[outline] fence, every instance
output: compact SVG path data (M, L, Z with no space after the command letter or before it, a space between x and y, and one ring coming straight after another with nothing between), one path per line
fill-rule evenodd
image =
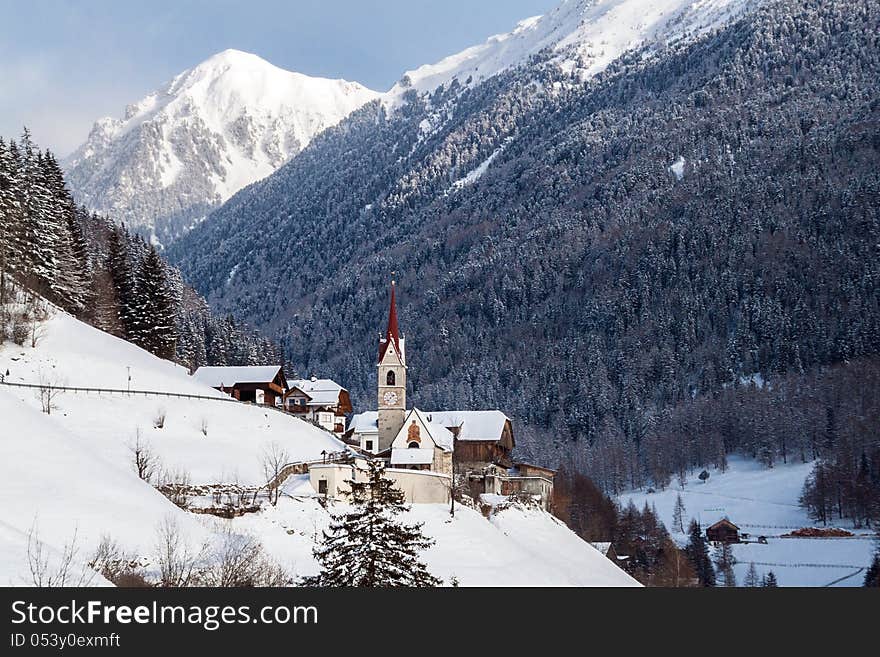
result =
M242 403L230 396L213 396L163 391L118 389L106 388L92 388L23 383L12 382L0 380L0 385L43 390L72 392L77 393L114 394L133 396L160 396L177 398L196 399L212 401Z

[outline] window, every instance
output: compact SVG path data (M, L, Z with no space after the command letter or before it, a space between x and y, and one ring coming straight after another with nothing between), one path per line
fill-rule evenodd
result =
M420 446L419 442L417 442L413 441L408 444L408 448L412 449L416 449L420 448Z
M322 479L318 481L318 494L326 495L328 491L328 483L326 479Z
M386 385L391 386L396 385L396 378L394 370L389 370L386 377Z
M368 451L373 451L373 441L371 440L366 440L365 443L365 449Z

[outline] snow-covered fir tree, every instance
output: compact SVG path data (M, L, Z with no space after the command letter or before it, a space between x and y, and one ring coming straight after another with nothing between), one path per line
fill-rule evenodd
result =
M441 580L431 575L419 557L419 552L431 546L434 542L422 534L421 524L409 525L400 522L395 518L406 510L403 493L384 474L384 467L379 461L371 460L368 464L366 481L346 480L351 489L352 510L334 516L329 532L324 532L324 542L313 551L322 568L320 574L302 579L303 586L342 587L431 587L441 585Z
M710 557L707 543L702 531L700 524L697 520L692 519L689 526L689 540L686 546L685 551L694 568L701 586L710 587L715 586L716 582L714 569Z
M151 246L140 267L137 278L134 310L136 317L136 324L139 331L137 343L161 358L170 359L174 357L176 341L174 308L175 302L172 291L169 285L164 265L155 248Z
M17 283L49 299L64 310L101 329L131 341L164 358L173 359L193 369L202 365L244 365L283 361L281 351L277 344L231 318L214 316L204 299L182 281L179 271L167 264L143 239L105 218L75 205L60 166L51 151L39 151L26 129L17 144L16 140L0 140L0 303L8 292L7 277L12 276ZM0 342L9 337L0 325Z

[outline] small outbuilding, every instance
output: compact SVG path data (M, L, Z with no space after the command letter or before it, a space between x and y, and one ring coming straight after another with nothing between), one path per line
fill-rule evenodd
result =
M708 541L718 543L739 543L740 539L739 528L726 517L706 529L706 534Z

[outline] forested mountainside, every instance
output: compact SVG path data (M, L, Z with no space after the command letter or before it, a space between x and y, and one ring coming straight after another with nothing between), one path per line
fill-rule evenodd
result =
M361 409L374 405L375 337L385 313L388 278L396 271L401 321L408 338L412 403L422 407L499 407L514 417L521 454L550 463L572 456L609 491L652 476L669 479L680 466L722 461L726 449L759 450L770 463L784 451L777 436L753 427L763 442L732 441L733 425L716 420L715 433L681 447L673 418L696 413L696 404L733 404L745 386L791 378L824 382L797 412L825 416L828 441L815 447L821 455L844 434L834 412L862 368L874 368L880 343L880 308L876 292L880 267L880 140L880 6L872 0L785 0L770 2L710 35L658 50L629 52L588 81L570 76L545 53L475 86L455 81L428 94L409 92L404 105L389 112L375 101L322 135L276 174L236 195L204 224L170 249L169 256L216 309L249 318L264 330L280 333L290 360L305 371L327 372L347 384ZM871 445L872 422L847 428L848 448L860 455ZM847 376L823 376L824 367L849 367ZM880 474L876 444L868 457Z
M172 359L191 368L206 364L248 364L270 360L281 363L280 348L234 320L213 315L204 300L182 281L179 271L167 264L152 246L106 218L90 212L74 203L59 165L51 151L39 151L26 129L18 142L0 140L0 343L7 339L20 343L37 340L32 334L41 315L39 294L94 326L125 339L161 357ZM5 305L15 283L33 291L31 308L13 312Z

